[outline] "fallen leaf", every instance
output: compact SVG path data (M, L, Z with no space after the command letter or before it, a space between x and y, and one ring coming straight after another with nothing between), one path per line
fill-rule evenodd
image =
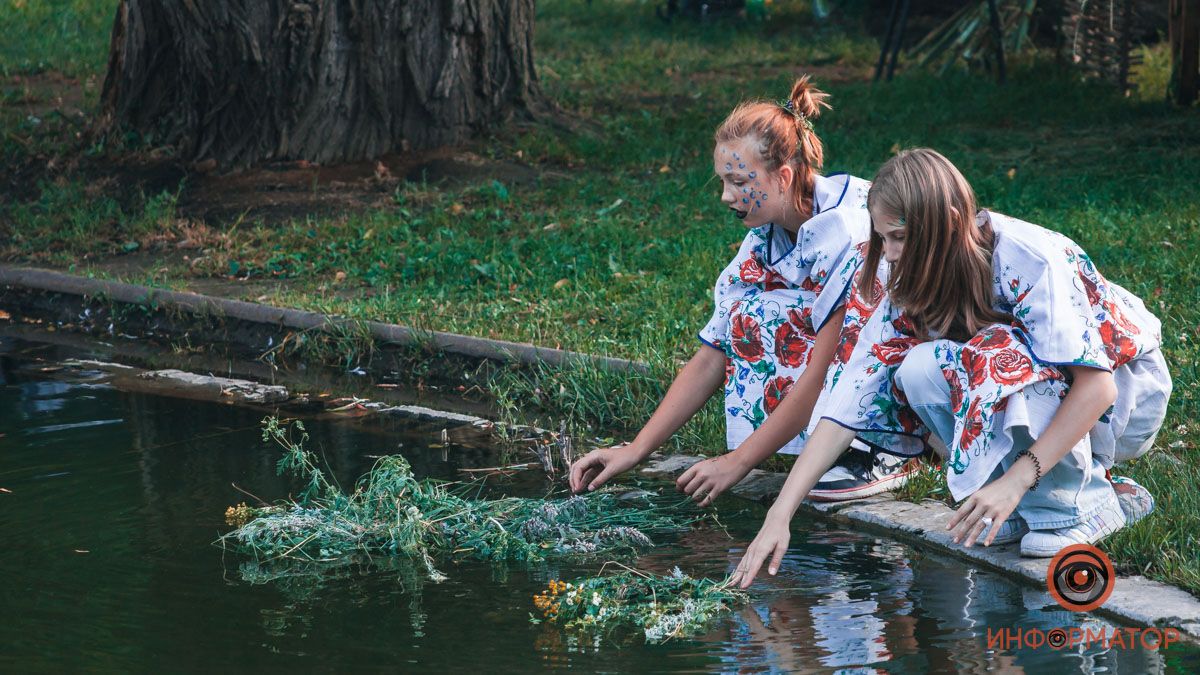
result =
M554 285L554 289L561 289L569 283L569 279L564 278L557 281Z
M543 230L550 231L558 228L560 224L556 222L552 222L543 227Z
M73 549L74 552L83 554L90 553L90 550L80 549Z
M338 271L335 275L335 282L340 283L345 281L347 274L343 271Z
M453 203L449 209L451 214L456 216L464 213L466 209L464 205L460 203Z
M1017 171L1016 167L1011 167L1006 173L1007 178L1010 180L1014 179Z
M7 312L0 310L0 320L7 320L11 319L11 315Z
M670 166L663 164L659 169L659 173L669 173L671 170Z

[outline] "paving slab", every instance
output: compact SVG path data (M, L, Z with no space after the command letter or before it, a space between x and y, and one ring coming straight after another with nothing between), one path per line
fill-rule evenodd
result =
M955 511L943 503L931 499L918 504L897 500L889 493L855 501L832 503L803 502L800 513L820 516L839 523L885 534L916 545L935 549L1022 580L1043 590L1045 604L1055 603L1045 589L1050 559L1025 558L1020 555L1018 542L1005 545L964 547L953 542L946 526ZM1183 590L1171 585L1134 575L1118 577L1111 596L1096 612L1128 622L1161 628L1177 628L1187 638L1200 643L1200 600ZM769 501L778 495L787 474L755 470L729 491L735 496L758 501ZM643 475L666 479L672 479L704 458L680 455L665 456L654 454L642 470Z
M219 397L227 397L237 403L267 404L286 401L290 396L286 387L275 385L268 385L255 382L209 375L202 375L174 369L166 369L143 372L139 377L146 380L165 381L181 389L198 390Z

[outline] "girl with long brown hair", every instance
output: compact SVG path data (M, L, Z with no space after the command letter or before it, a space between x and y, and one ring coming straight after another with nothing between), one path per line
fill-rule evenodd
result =
M748 231L736 256L718 277L714 292L714 314L698 335L702 344L676 378L658 408L630 444L593 451L573 464L569 478L572 490L595 489L615 475L635 466L676 432L723 385L729 453L695 465L679 478L678 488L705 504L739 481L755 466L775 452L799 453L805 442L804 434L839 340L846 295L860 263L870 224L866 209L867 182L847 175L822 176L823 146L812 125L827 105L827 95L802 76L784 103L750 101L736 107L715 132L714 170L722 186L721 200ZM853 497L897 487L912 469L901 470L904 461L857 451L857 456L878 458L878 462L857 461L853 475L829 477L830 499Z
M993 544L1019 541L1022 555L1048 558L1067 545L1094 542L1151 512L1154 500L1141 485L1107 473L1114 463L1142 455L1150 448L1166 413L1171 384L1160 349L1160 323L1137 297L1104 278L1077 244L1061 234L1010 217L976 209L975 193L957 168L935 150L918 149L901 152L881 167L867 197L873 228L867 257L847 311L868 317L846 362L835 366L818 406L823 414L761 530L734 574L747 587L766 558L774 574L787 547L789 519L813 483L855 436L900 455L916 453L925 434L944 445L947 483L955 500L964 500L949 523L955 542ZM886 287L880 288L871 275L883 261L889 266Z

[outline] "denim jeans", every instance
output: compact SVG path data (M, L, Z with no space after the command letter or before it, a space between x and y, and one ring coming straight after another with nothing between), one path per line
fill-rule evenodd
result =
M1106 477L1104 467L1092 455L1090 438L1086 435L1053 467L1043 467L1043 473L1037 489L1025 493L1015 511L1034 530L1056 529L1075 525L1089 518L1102 508L1117 508L1116 494ZM949 447L953 442L955 422L950 406L950 387L943 376L934 354L938 340L921 344L911 350L896 373L896 384L904 393L911 407L934 434ZM1000 458L988 482L1000 477L1014 463L1017 453L1032 446L1035 440L1026 426L1012 427L1013 447L1007 456ZM1004 416L997 414L994 419L999 423ZM1013 396L1024 395L1020 391Z

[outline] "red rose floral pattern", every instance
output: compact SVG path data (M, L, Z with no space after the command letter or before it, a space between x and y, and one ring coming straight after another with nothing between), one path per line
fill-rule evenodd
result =
M858 178L842 177L817 177L814 215L801 227L793 242L782 228L771 225L749 230L738 253L718 278L713 294L714 311L711 319L698 336L707 344L726 352L725 406L728 447L734 448L760 426L801 379L812 358L817 332L845 302L846 290L862 259L858 245L866 240L870 222L864 205L868 184ZM800 452L805 437L803 433L780 450L789 453Z
M988 326L965 343L936 339L933 353L949 388L949 401L955 421L947 478L953 496L960 500L982 486L1014 445L1009 424L1021 424L1033 429L1045 429L1069 387L1063 368L1070 365L1116 370L1158 348L1161 325L1139 299L1104 278L1075 243L1060 234L998 214L988 214L996 237L993 255L995 308L1014 317L1012 324ZM848 346L844 329L837 375L827 379L821 403L823 415L859 432L860 436L897 454L918 454L922 444L913 440L926 430L913 428L914 413L893 390L893 379L899 363L918 341L908 336L908 318L885 297L858 325L857 346ZM1118 403L1098 421L1091 434L1093 455L1107 466L1111 465L1115 432L1108 429L1115 409L1128 411L1132 405L1129 390L1118 389ZM848 303L848 320L860 300L853 293ZM1022 406L1009 405L1013 396L1023 397Z

